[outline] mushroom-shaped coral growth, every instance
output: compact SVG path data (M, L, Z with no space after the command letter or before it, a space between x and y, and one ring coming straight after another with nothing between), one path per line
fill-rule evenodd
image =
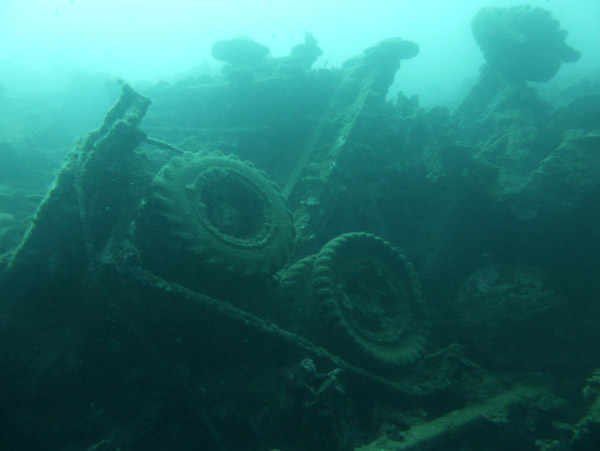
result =
M372 62L378 62L392 60L396 60L410 59L416 56L419 52L419 46L412 42L395 37L382 40L377 44L365 50L364 55L366 59Z
M482 9L477 13L472 21L472 29L474 36L488 63L505 77L507 81L521 83L526 81L545 82L551 79L559 70L562 62L573 62L579 59L580 53L567 45L564 41L567 33L553 17L549 11L528 6L519 6L510 8L497 8L487 7Z
M305 68L310 68L312 65L323 52L317 45L317 41L311 33L305 31L304 43L295 46L291 49L290 56L293 59L301 63Z
M233 38L234 39L217 41L213 46L211 54L216 59L230 64L233 66L243 66L247 67L256 66L263 63L270 51L268 47L264 46L245 36Z

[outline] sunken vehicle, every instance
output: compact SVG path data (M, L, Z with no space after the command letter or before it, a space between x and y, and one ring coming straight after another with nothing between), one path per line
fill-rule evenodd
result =
M419 107L418 99L399 95L394 104L385 99L402 60L418 57L419 45L399 38L382 40L337 69L310 69L321 51L310 34L284 58L268 58L269 49L244 37L216 43L212 55L226 63L221 76L203 76L137 91L122 82L122 94L101 125L74 146L19 241L3 255L0 288L2 447L8 449L392 450L503 449L594 450L600 441L599 269L600 265L600 91L587 92L555 106L527 82L545 82L580 54L565 44L566 34L548 12L535 7L485 8L473 19L473 33L487 61L476 82L457 110Z

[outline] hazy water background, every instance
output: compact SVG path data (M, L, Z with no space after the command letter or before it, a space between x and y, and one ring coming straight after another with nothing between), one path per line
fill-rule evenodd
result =
M568 32L567 43L583 53L578 63L564 65L556 80L567 80L575 75L597 69L600 65L600 2L596 0L462 0L458 1L438 0L238 0L203 1L177 0L0 0L0 84L4 86L4 95L60 93L64 91L73 71L110 74L133 83L172 80L203 71L218 71L221 65L210 56L211 45L217 40L246 35L269 47L273 57L286 56L293 45L302 42L305 30L313 33L324 52L313 67L335 67L383 38L397 36L418 43L422 49L418 57L404 62L393 89L400 89L408 95L418 94L422 105L455 105L466 92L465 82L476 77L483 58L471 34L470 20L482 6L507 7L522 4L542 7L550 10Z
M299 439L325 442L345 428L365 440L381 421L380 432L394 431L473 402L490 390L478 361L473 366L451 342L474 348L485 367L496 359L511 370L490 385L514 383L526 363L526 383L555 378L561 396L570 394L568 415L553 416L533 406L522 433L542 439L558 423L561 436L568 433L566 419L583 410L579 389L598 363L598 240L600 171L586 159L585 142L597 143L597 102L589 94L577 108L558 110L557 121L546 123L552 112L535 95L513 96L489 123L476 122L460 129L444 109L421 109L404 117L401 108L369 111L348 127L325 109L322 88L274 126L264 127L260 120L276 118L271 109L246 124L219 120L218 109L206 108L216 131L197 117L212 89L163 89L150 87L161 80L174 81L202 73L220 73L221 64L209 55L214 41L245 35L269 47L273 58L285 56L310 31L324 52L313 68L334 68L381 40L395 35L420 44L420 55L403 62L392 90L419 96L421 106L457 106L479 74L483 59L471 32L470 21L481 7L527 4L548 9L569 33L566 43L583 53L578 62L566 64L548 85L565 86L572 79L600 69L600 0L411 0L215 0L0 0L0 269L18 242L76 139L97 128L121 91L113 79L122 78L155 102L142 128L150 136L187 149L210 149L214 143L262 168L266 161L282 175L315 139L318 151L331 143L345 151L344 159L324 161L339 174L324 181L340 185L322 200L308 187L303 216L334 205L333 214L315 213L316 230L325 230L316 240L298 236L304 251L338 229L375 231L402 249L417 268L435 328L435 360L415 372L414 381L439 381L423 405L405 410L404 395L389 398L394 407L359 413L369 425L355 433L348 418L365 402L371 392L331 384L333 405L312 403L314 376L293 373L304 364L293 354L274 357L284 345L267 352L263 332L247 334L248 323L234 334L238 321L204 314L204 308L187 317L168 287L143 287L130 275L139 270L130 246L120 253L120 231L111 236L100 269L80 283L82 271L70 264L71 243L84 243L85 232L63 242L52 233L44 235L58 250L33 260L42 280L24 288L27 307L18 322L0 312L0 357L14 356L16 369L0 370L0 426L2 449L23 449L23 441L46 443L51 438L74 449L110 449L112 437L140 439L132 449L200 449L177 445L231 435L237 443L260 440L251 431L282 425ZM238 299L261 313L282 299L258 282L247 284ZM96 187L103 194L89 199L121 198L130 206L137 184L114 178ZM250 96L233 91L237 103L230 117L257 111L246 107L266 91L250 89ZM567 310L548 294L537 267L547 270L554 288L569 299ZM63 223L78 230L99 216L79 214ZM14 278L18 293L36 272L27 271L24 279ZM294 109L275 94L264 103ZM170 154L155 148L157 170ZM61 219L45 226L68 235ZM285 374L289 385L265 386ZM376 388L373 406L390 392ZM331 227L321 216L333 217L342 227ZM511 290L520 295L513 313L511 301ZM484 418L507 425L503 415ZM302 428L284 423L302 417ZM326 79L309 86L336 86ZM350 136L356 145L336 145ZM310 404L320 411L292 408ZM522 262L537 268L520 272ZM0 307L9 292L0 289ZM477 429L468 439L481 441ZM271 389L274 395L255 400ZM339 422L321 421L339 415ZM214 284L229 285L228 277ZM300 296L312 290L299 287Z

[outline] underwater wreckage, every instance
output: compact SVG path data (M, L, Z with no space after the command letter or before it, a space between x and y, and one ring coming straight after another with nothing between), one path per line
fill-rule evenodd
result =
M309 68L321 52L311 34L285 58L268 59L268 48L244 38L215 44L214 54L227 62L222 77L201 77L137 92L123 82L121 96L100 127L75 145L18 245L1 258L1 445L6 449L284 449L438 450L447 449L594 449L600 438L598 267L600 252L600 102L598 93L578 97L558 108L541 99L526 80L551 78L560 63L576 59L556 21L542 9L522 7L481 11L472 26L488 62L472 90L454 114L443 108L424 109L400 94L394 106L385 99L401 60L418 56L418 45L398 38L385 39L335 70ZM499 60L493 50L505 47L552 62L541 75ZM481 37L480 23L493 32Z

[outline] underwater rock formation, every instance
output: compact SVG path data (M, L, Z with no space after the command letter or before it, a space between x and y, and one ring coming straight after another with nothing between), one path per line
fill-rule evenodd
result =
M484 8L477 13L472 22L472 32L489 65L499 72L508 80L512 82L521 83L527 80L537 82L545 82L551 79L558 71L562 62L576 62L580 57L580 53L569 46L564 42L567 32L561 29L559 24L552 16L550 12L540 8L535 8L528 6L519 6L505 9L488 7Z

